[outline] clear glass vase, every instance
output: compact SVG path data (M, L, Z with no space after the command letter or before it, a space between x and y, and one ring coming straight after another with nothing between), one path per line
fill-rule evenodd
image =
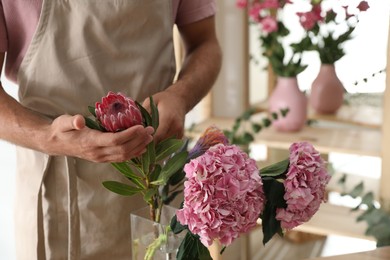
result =
M164 259L164 260L171 259L176 259L176 254L181 242L184 238L185 232L175 235L169 228L170 221L175 214L177 209L166 205L162 209L160 224L151 220L149 207L145 207L139 210L132 212L130 216L131 220L132 260L151 259L155 260Z

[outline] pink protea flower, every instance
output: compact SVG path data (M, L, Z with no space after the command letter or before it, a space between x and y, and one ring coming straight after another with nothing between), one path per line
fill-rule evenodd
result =
M224 134L222 130L215 126L209 126L204 132L195 145L189 152L189 158L194 158L203 154L211 147L217 144L222 144L226 145L229 143L228 139Z
M208 149L204 155L192 160L185 165L184 169L187 179L184 184L184 204L182 209L178 210L176 215L179 222L183 225L188 225L188 228L192 233L200 236L200 241L206 246L210 246L214 239L219 240L221 244L227 246L242 233L248 232L251 228L255 226L258 218L264 207L264 199L263 185L255 161L252 159L237 146L233 145L228 145L218 144Z
M321 202L325 201L325 189L330 179L330 175L326 171L325 163L321 157L319 152L315 150L311 144L307 142L301 142L299 143L293 143L290 147L290 155L289 159L290 163L285 182L284 180L285 193L284 198L287 204L287 208L283 209L279 208L277 211L276 219L281 220L281 228L289 230L307 221L316 213L320 206Z
M125 96L120 93L114 93L110 91L107 96L103 97L101 103L96 102L95 106L95 110L96 116L101 125L109 132L115 132L123 130L133 126L142 124L142 117L141 113L134 100Z

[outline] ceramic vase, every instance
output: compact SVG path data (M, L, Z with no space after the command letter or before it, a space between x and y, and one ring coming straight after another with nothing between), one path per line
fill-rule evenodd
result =
M155 222L150 219L150 207L145 207L130 214L131 228L132 254L132 260L144 260L146 254L149 254L153 260L165 260L176 259L176 255L179 247L185 235L185 231L176 235L167 228L170 224L171 219L176 213L176 209L165 204L162 210L160 223ZM151 248L152 247L156 249L152 251L147 248Z
M278 119L273 122L273 128L279 131L288 132L293 132L301 130L305 124L307 119L307 98L303 92L299 88L297 77L277 77L276 85L268 100L269 104L269 111L278 113L279 116ZM280 117L280 109L286 109L290 109L285 117Z
M332 114L336 113L343 103L345 90L342 83L338 77L335 68L334 64L321 64L319 72L312 84L309 99L310 105L316 113L321 114Z

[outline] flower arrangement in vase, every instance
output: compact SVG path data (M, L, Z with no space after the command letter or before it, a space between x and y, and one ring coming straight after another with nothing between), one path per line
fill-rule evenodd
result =
M307 117L307 99L304 93L300 91L297 79L297 75L306 69L307 65L302 64L302 53L312 47L312 43L309 36L303 34L299 41L288 43L288 37L290 34L290 30L287 26L285 8L293 3L287 0L278 1L280 0L237 0L237 6L248 10L251 24L258 27L260 35L259 39L262 56L266 58L271 68L277 79L275 88L268 101L270 113L283 109L289 108L289 115L277 121L273 125L277 130L286 131L298 131L305 125ZM296 19L298 19L295 14L293 14Z
M366 1L361 1L356 6L348 5L342 5L338 2L327 0L311 0L311 10L307 12L297 12L300 19L300 23L310 38L313 44L312 50L317 52L321 61L321 66L318 75L313 81L309 100L311 105L316 112L323 114L333 114L340 108L343 103L343 99L345 90L343 85L336 73L335 66L335 62L342 58L345 54L344 43L350 40L358 22L358 16L363 12L370 8Z
M162 259L212 259L207 248L216 240L226 247L242 234L249 232L257 223L259 217L262 221L265 245L276 234L283 235L284 230L289 230L307 221L314 215L325 200L325 190L330 177L326 170L325 162L311 144L306 142L295 143L291 145L289 158L258 170L255 160L238 146L230 143L222 130L215 126L209 126L188 153L184 140L169 138L157 144L153 142L147 146L146 152L126 162L112 163L119 173L127 177L128 183L106 181L102 184L111 191L124 196L142 195L145 201L149 205L150 231L133 239L133 259L155 259L161 250L166 250ZM151 126L156 130L159 123L158 110L150 97L151 114L137 102L119 93L110 92L101 103L97 102L95 108L89 107L94 119L86 118L87 126L102 131L120 131L135 125ZM173 213L170 223L161 227L160 222L162 214L167 208L166 204L179 194L184 185L184 200L180 209ZM140 251L140 244L148 241L144 251ZM132 228L136 229L137 224L132 223ZM175 240L184 231L184 235ZM266 119L266 126L271 122ZM262 126L256 124L256 129Z

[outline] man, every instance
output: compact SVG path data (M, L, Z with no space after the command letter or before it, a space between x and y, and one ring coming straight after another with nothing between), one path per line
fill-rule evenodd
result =
M160 126L154 138L158 141L171 135L182 136L185 116L208 92L215 80L221 64L220 49L216 38L214 24L215 4L214 0L109 0L105 1L87 0L54 0L48 1L2 0L0 31L0 60L2 64L6 52L5 68L6 76L19 85L19 103L12 98L0 87L0 138L18 144L17 154L16 243L18 259L131 259L129 212L144 205L141 197L121 197L106 190L101 184L104 180L119 180L120 176L108 163L127 160L144 152L147 144L152 141L152 129L139 126L117 133L103 133L87 128L83 116L88 114L87 107L98 101L110 91L121 92L148 105L147 97L152 94L160 112ZM177 81L172 83L175 72L172 39L172 23L177 24L186 49L185 60Z

